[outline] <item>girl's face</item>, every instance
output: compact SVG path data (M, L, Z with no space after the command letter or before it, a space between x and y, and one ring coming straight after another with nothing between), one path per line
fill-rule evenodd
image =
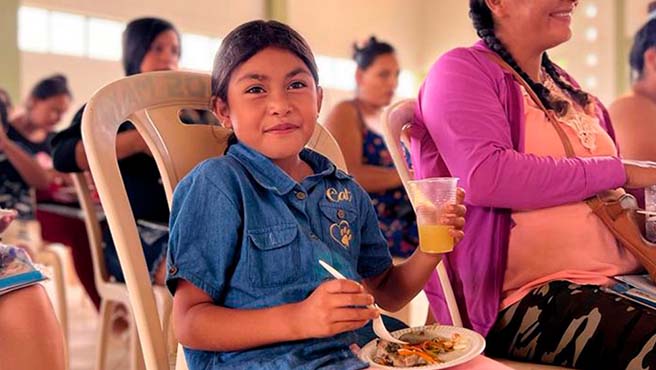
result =
M399 63L394 53L385 53L377 56L372 64L365 70L357 68L356 75L356 80L358 87L358 97L363 100L378 107L383 107L389 105L394 95L395 90L398 85L398 78L400 71Z
M312 136L322 99L322 91L317 86L309 69L303 61L291 52L280 48L269 47L262 50L233 70L229 80L227 96L227 103L217 98L214 104L214 111L225 127L232 128L239 141L273 160L287 159L297 156Z
M52 130L56 124L60 121L63 115L68 111L71 101L70 95L62 94L42 100L31 98L28 104L29 121L36 126L43 129Z
M540 50L546 50L568 41L572 36L571 25L573 12L578 4L578 0L487 0L487 4L495 15L495 26L497 30L502 29L506 35L516 35L512 38L520 37Z
M146 72L170 70L178 70L179 52L180 47L179 44L178 36L174 30L168 30L158 34L151 44L140 65L140 70L142 73Z

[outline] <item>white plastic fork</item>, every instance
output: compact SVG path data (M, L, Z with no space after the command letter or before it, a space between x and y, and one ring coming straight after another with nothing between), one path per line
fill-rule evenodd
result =
M648 216L656 216L656 211L637 210L636 210L636 213L642 214Z
M373 328L374 332L378 337L387 341L399 344L408 344L408 342L403 341L396 338L392 336L390 332L386 328L380 315L377 318L373 319ZM319 264L334 277L337 279L348 279L329 264L319 258ZM379 308L375 303L369 306L379 310Z

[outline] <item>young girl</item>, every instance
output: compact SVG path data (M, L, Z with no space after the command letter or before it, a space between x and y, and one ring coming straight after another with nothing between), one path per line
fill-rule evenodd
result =
M168 285L174 295L174 323L178 339L183 344L190 369L313 369L318 368L359 369L368 367L348 348L355 340L355 331L380 314L377 310L365 307L374 302L391 312L400 309L421 289L441 257L416 251L403 265L393 266L386 242L379 229L375 212L365 191L346 174L324 157L304 147L313 133L322 98L315 61L307 44L297 32L278 22L253 21L239 26L225 38L215 60L212 81L213 109L223 124L235 130L233 143L222 157L208 160L196 167L176 188L171 215L171 230L168 261ZM461 205L451 205L445 218L455 239L462 239L465 208ZM321 258L352 280L335 280L317 263Z

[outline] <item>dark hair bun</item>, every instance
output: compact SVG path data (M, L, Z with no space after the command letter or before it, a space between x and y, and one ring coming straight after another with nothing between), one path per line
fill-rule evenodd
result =
M375 60L380 55L387 54L395 52L395 50L389 43L378 41L376 37L373 34L361 47L356 43L353 44L353 58L359 68L364 70L368 68Z

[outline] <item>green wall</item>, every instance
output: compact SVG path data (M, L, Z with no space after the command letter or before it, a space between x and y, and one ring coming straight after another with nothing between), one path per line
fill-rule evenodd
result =
M287 0L265 0L265 7L266 5L265 14L266 18L283 22L287 22Z
M0 0L0 46L0 62L0 86L8 91L12 98L14 105L18 103L20 99L19 93L20 89L19 83L20 77L20 58L17 40L17 13L19 5L19 0Z

